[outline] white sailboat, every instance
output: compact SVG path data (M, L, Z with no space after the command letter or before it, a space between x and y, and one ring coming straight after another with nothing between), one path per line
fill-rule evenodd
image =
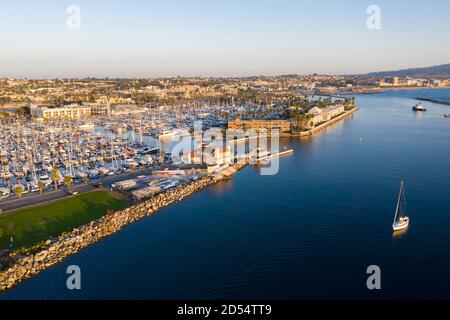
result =
M404 181L401 182L400 192L398 200L397 205L395 216L393 224L393 230L395 231L399 231L407 229L409 226L410 220L408 216L406 216L406 199L405 194Z

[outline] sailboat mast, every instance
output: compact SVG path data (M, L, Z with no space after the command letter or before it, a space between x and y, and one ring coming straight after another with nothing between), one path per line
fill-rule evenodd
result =
M394 219L393 225L395 226L395 224L397 220L400 207L400 204L403 192L404 185L404 181L401 181L401 184L400 191L397 204L396 213Z

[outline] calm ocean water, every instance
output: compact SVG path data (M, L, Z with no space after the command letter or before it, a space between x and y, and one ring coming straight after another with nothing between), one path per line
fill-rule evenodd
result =
M309 140L286 140L282 143L295 149L295 154L281 159L279 175L261 176L257 167L247 167L233 178L194 195L181 203L164 209L154 216L135 223L15 288L0 298L41 299L178 299L239 298L264 299L329 298L450 298L450 120L443 117L444 112L450 112L450 107L426 102L429 112L415 115L411 108L418 96L450 99L450 89L434 90L393 91L375 95L360 96L356 99L360 109L354 116ZM405 235L397 238L392 237L391 227L401 178L405 180L408 211L413 223ZM375 264L382 269L382 291L370 292L366 289L366 267ZM66 267L73 264L80 265L82 272L82 290L75 292L66 289Z

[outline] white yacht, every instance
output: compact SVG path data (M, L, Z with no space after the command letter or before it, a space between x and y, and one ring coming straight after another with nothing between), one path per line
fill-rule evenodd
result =
M108 175L110 171L110 170L104 167L100 167L99 169L98 167L98 172L102 175Z
M142 148L142 149L137 152L142 155L157 154L159 151L159 149L155 147L146 147Z
M139 166L139 163L135 161L135 160L131 158L132 159L127 159L125 160L123 165L122 165L123 167L128 169L133 167L135 168Z
M7 198L10 194L10 189L6 187L2 187L1 189L0 187L0 198Z
M420 112L424 112L428 110L423 105L422 103L418 103L418 104L412 107L413 111Z
M176 136L177 132L173 130L167 129L160 131L158 135L157 136L158 139L162 139L171 138L175 136Z

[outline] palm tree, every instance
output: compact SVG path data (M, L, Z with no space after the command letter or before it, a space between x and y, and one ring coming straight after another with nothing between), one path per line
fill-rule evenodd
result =
M17 185L14 189L14 192L20 199L23 193L23 186L21 185Z
M72 184L73 180L71 176L69 175L68 175L64 177L64 183L68 189L69 187L70 189L70 187Z
M58 186L58 182L60 179L60 171L55 167L54 167L51 172L52 176L52 179L55 184L55 190L57 190Z
M40 193L41 195L43 191L43 190L45 187L44 183L40 181L38 183L38 189Z

